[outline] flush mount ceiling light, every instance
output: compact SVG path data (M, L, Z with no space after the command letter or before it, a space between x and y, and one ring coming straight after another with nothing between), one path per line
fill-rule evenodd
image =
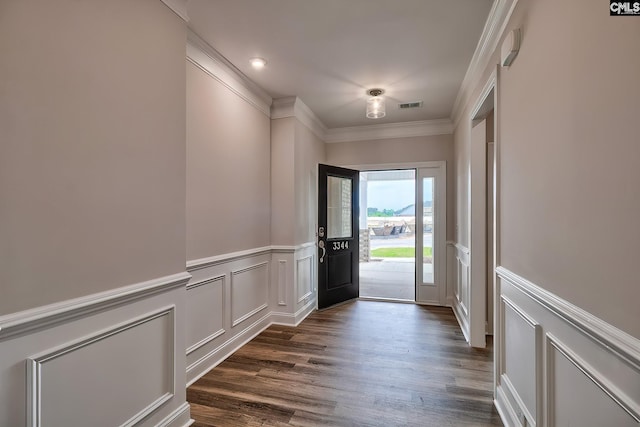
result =
M369 89L366 93L370 96L367 100L366 105L366 117L372 119L376 119L384 117L386 115L385 104L385 99L381 96L384 94L384 90L379 88L375 88L373 89Z
M265 67L267 62L266 61L265 59L258 57L253 57L255 58L251 58L250 61L251 66L255 69L261 69Z

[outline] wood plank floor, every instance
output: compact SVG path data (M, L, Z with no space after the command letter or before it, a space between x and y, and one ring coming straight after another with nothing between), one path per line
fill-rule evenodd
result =
M492 354L490 350L477 350L468 347L450 309L389 302L356 301L335 308L313 313L297 327L272 326L188 388L187 395L195 427L218 426L503 426L492 403Z

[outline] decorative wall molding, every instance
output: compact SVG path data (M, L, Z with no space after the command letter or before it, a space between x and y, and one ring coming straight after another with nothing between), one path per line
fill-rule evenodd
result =
M296 118L316 135L320 139L324 141L327 133L327 128L309 107L298 97L287 97L285 98L275 99L272 104L271 111L271 118L276 119L292 117Z
M269 307L268 297L269 275L269 261L265 261L254 265L231 271L230 275L231 279L230 288L231 286L231 308L230 313L232 317L231 326L235 327L265 309ZM258 300L254 307L241 307L245 308L244 313L236 317L236 313L234 309L236 301L242 298L244 303L247 299L247 292L243 292L243 295L236 295L241 292L237 289L239 280L238 277L243 274L247 274L263 268L264 268L266 272L264 281L254 284L259 288L264 288L264 298Z
M640 382L640 341L591 314L501 266L496 269L497 278L496 287L500 309L496 311L496 330L497 334L495 354L496 380L495 403L506 426L563 425L567 423L600 425L607 422L617 425L632 426L640 425L640 397L637 386ZM534 330L535 336L528 332L530 326ZM533 370L535 375L528 374Z
M271 313L267 313L238 334L216 347L205 355L194 362L187 366L186 370L187 374L187 388L205 374L223 361L240 348L258 335L268 327L271 323L270 321Z
M196 421L190 419L190 406L188 402L185 402L181 405L162 421L156 427L187 427L191 425Z
M430 120L382 124L328 129L324 139L326 143L333 143L372 140L413 137L452 134L454 129L453 124L450 119L440 119L436 120Z
M261 88L245 75L229 61L195 33L189 29L187 39L187 60L205 72L218 81L242 99L259 110L268 117L270 117L270 113L272 98Z
M220 311L220 315L223 324L225 316L225 304L224 304L226 293L226 274L221 274L207 279L188 284L185 290L189 291L199 287L219 282L221 282L221 290L222 298ZM223 327L213 331L206 337L188 346L186 350L186 354L187 356L220 336L227 331ZM187 304L189 307L189 299ZM187 298L189 298L188 294Z
M117 325L92 335L63 345L27 359L28 367L27 373L28 379L27 421L29 426L34 427L51 424L49 420L43 420L42 409L44 377L43 372L48 363L105 340L165 316L169 316L170 328L170 336L167 341L173 346L168 353L171 357L167 361L168 372L164 372L168 381L168 389L147 406L143 408L122 425L127 426L132 426L154 412L171 399L176 393L175 379L176 375L173 357L175 353L175 334L176 330L175 315L175 306L172 305Z
M483 30L464 78L457 95L452 112L451 116L454 128L458 126L465 108L469 102L473 91L479 82L491 59L505 30L507 24L519 0L496 0L493 4Z
M187 271L191 272L197 270L215 266L241 259L254 256L269 254L273 251L272 246L266 246L264 247L254 248L246 250L229 253L188 261L187 262L186 267Z
M189 22L189 18L187 12L187 4L188 0L160 0L168 7L177 15L181 18L187 23Z
M296 271L297 293L297 303L301 303L310 298L313 292L313 260L314 256L312 254L307 256L300 258L296 260ZM308 273L307 277L302 277L300 273L304 269L301 269L301 264L303 263L307 264L308 268ZM301 287L305 280L308 285L307 289Z
M189 272L219 265L233 261L249 257L274 253L292 254L300 250L315 246L315 240L298 245L277 245L267 246L223 254L213 256L209 257L187 261L186 268Z
M7 315L0 317L0 341L22 334L41 329L81 317L87 316L92 313L132 302L159 293L185 286L191 277L188 273L184 272L155 279L128 286L44 306Z
M470 254L470 249L463 245L459 243L453 243L453 246L461 253L468 255Z
M211 314L203 311L187 313L187 328L194 325L200 325L225 309L224 324L224 332L208 337L206 342L190 342L187 357L187 382L192 383L262 331L273 324L279 324L293 326L298 324L315 309L316 304L314 274L315 240L297 245L264 247L207 258L204 263L189 262L190 266L203 265L194 271L194 283L187 285L191 291L199 289L216 279L226 278L227 297L216 297L221 300L212 302ZM298 283L300 274L305 276L304 293L299 292ZM205 335L200 327L200 333L197 338ZM307 295L298 302L299 295Z
M313 300L307 303L294 313L276 312L275 311L271 313L271 324L289 326L297 326L312 312L315 307L317 301Z
M501 383L511 395L522 412L522 416L526 418L530 426L536 426L542 417L542 385L543 381L542 366L542 356L541 327L539 323L533 319L516 304L503 294L500 299L500 315L502 319L507 319L506 309L508 308L515 313L525 326L533 335L528 342L524 342L527 331L520 330L519 336L520 342L517 351L527 350L525 357L514 357L515 360L510 360L505 350L509 343L504 328L499 335L501 355L505 363L501 364L500 379ZM530 356L534 357L531 366L521 366L511 369L515 370L518 378L511 379L505 367L514 365L518 363L526 363ZM524 381L525 384L518 383L519 389L513 385L513 381L523 381L522 376L533 375L533 381ZM528 392L526 398L521 392L528 386L534 390L524 390ZM532 397L536 402L528 402Z
M470 342L471 336L471 327L469 315L470 283L469 249L458 243L449 243L455 250L453 270L454 270L453 284L453 310L465 338L467 342Z
M577 369L625 412L640 425L640 406L632 400L619 391L616 386L605 378L594 368L552 334L546 333L547 347L547 358L549 367L547 371L547 394L551 403L553 395L553 387L555 380L554 374L555 368L553 364L553 352L557 352L574 365ZM550 404L548 410L548 425L554 425L554 405Z
M640 370L640 340L635 338L588 312L578 307L503 267L499 265L496 269L497 276L510 283L550 311L575 327L590 338L609 348L637 370Z
M280 259L278 262L278 300L277 304L280 306L287 306L287 276L286 272L287 268L287 260Z

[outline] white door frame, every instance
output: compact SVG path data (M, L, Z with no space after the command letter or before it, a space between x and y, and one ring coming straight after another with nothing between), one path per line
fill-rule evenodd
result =
M434 266L434 280L438 286L428 285L422 285L422 269L418 267L416 258L416 304L447 306L447 296L450 292L447 288L448 283L447 276L447 242L446 238L447 228L446 219L447 215L446 184L446 161L428 161L426 162L373 164L359 165L348 165L344 167L361 171L378 171L402 169L416 169L416 206L418 206L418 195L422 198L422 194L418 194L418 189L422 187L418 183L420 169L432 169L436 180L436 194L434 194L437 204L435 213L437 222L434 226L434 252L439 255L433 257L436 262ZM421 287L435 288L436 292L419 292ZM416 233L416 251L418 248L418 233ZM420 235L420 244L423 239Z
M468 224L470 253L469 257L470 271L469 287L470 291L469 324L469 341L471 346L482 348L486 347L486 332L487 262L486 252L487 244L487 237L493 239L494 257L494 263L493 267L495 284L496 248L496 235L497 229L496 218L497 212L496 199L497 190L496 185L498 144L497 113L497 69L495 69L486 82L471 111L469 123L470 133L470 143L469 206ZM488 112L487 104L494 110L494 193L493 206L494 218L488 220L493 221L494 229L493 236L487 236L486 202L487 198L486 181L487 170L486 161L486 137L476 142L472 136L474 126L485 118ZM494 293L494 307L497 307Z

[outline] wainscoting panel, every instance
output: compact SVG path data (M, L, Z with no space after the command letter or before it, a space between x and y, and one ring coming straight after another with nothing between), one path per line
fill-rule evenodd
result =
M174 370L175 336L174 306L171 306L79 340L28 359L30 381L28 389L30 426L72 426L89 424L96 426L134 425L172 398L175 394ZM143 381L130 381L144 371L154 372L158 375L149 376Z
M225 331L224 325L225 313L225 289L226 275L219 275L212 278L188 284L187 287L187 311L189 319L199 319L195 321L188 322L186 334L187 342L187 356L226 332Z
M104 426L150 426L183 427L190 423L189 407L186 403L185 356L185 317L184 288L190 277L186 272L158 279L0 317L0 426L72 426L81 425Z
M548 367L549 377L547 387L549 399L548 425L613 426L626 427L637 426L640 422L640 414L632 401L621 393L590 365L586 363L570 349L549 334L547 338Z
M470 341L470 321L468 308L470 303L470 278L469 255L469 249L459 244L455 244L455 257L453 282L453 308L466 340Z
M231 326L235 327L252 316L265 309L268 308L269 263L265 261L261 263L237 270L231 271L231 308L230 312L232 321Z
M288 325L298 325L316 306L317 283L316 270L316 251L315 242L308 242L293 248L278 248L274 249L274 258L280 262L284 261L291 264L291 268L286 270L285 276L290 279L291 284L287 289L286 304L280 304L272 314L272 323Z
M541 382L542 374L539 366L540 362L540 326L507 297L501 296L501 318L505 320L501 344L504 356L502 365L501 380L506 385L505 390L522 410L525 417L530 425L535 426L539 417L540 412L538 395L540 394L542 386Z
M296 260L296 276L298 303L303 303L311 297L313 290L313 273L312 256L310 255Z
M496 271L498 277L497 288L500 292L501 308L497 317L496 364L501 374L496 381L496 405L506 426L565 426L574 425L597 427L607 425L624 426L640 426L640 341L576 306L564 300L503 267L498 267Z
M187 314L188 344L186 348L187 364L187 383L191 384L239 348L273 323L296 325L315 308L316 295L314 270L315 244L312 242L304 245L287 247L282 246L264 247L187 262L187 267L193 277L187 287L187 304L190 309Z

